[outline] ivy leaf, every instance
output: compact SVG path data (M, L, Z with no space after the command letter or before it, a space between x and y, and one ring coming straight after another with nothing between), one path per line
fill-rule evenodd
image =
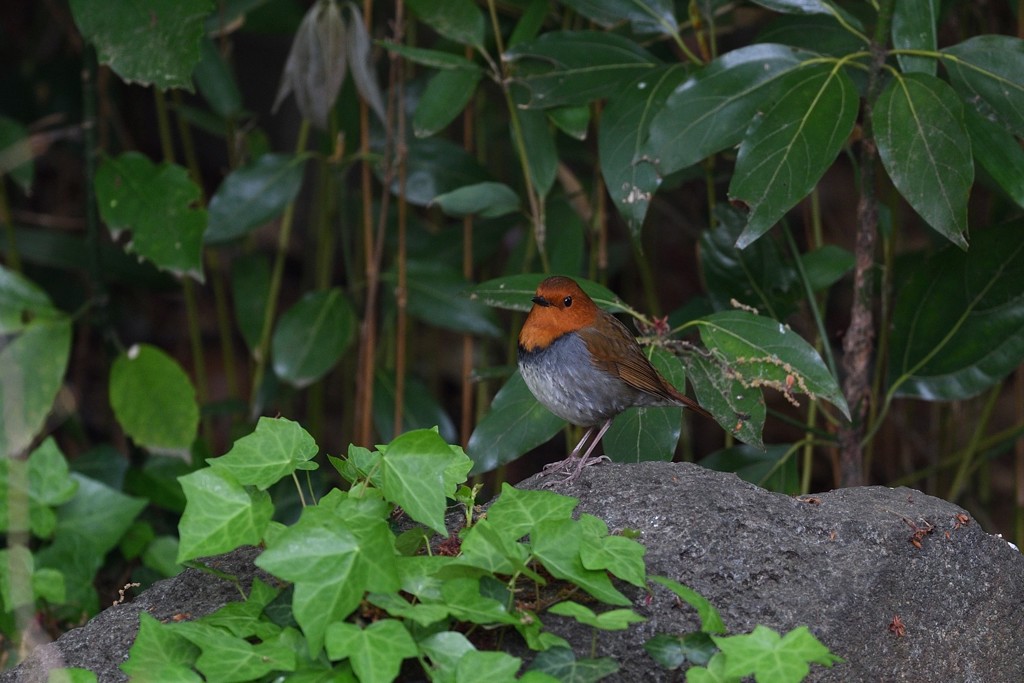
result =
M326 633L325 644L328 656L333 660L349 659L360 681L368 683L388 683L397 677L404 659L417 656L418 650L415 642L401 621L393 619L381 619L364 628L353 624L338 622L331 624Z
M643 622L647 620L630 609L616 609L597 614L589 608L581 604L571 601L563 601L551 606L548 611L554 614L571 617L580 623L598 629L611 631L628 629L631 624Z
M315 441L298 423L282 418L261 417L253 432L237 440L229 452L223 456L206 460L207 464L216 469L229 473L235 480L244 485L255 485L261 492L297 470L317 469L317 464L311 461L318 451Z
M95 186L100 214L116 238L123 230L132 232L128 249L155 264L158 268L179 275L187 275L202 281L201 249L203 233L207 226L207 210L197 207L202 194L183 167L168 163L155 164L138 152L129 152L116 157L104 157L97 170Z
M726 632L726 628L716 608L705 598L701 594L686 586L674 580L660 576L653 576L650 580L663 586L671 591L678 597L696 610L700 619L702 631L706 633L717 634Z
M853 128L859 108L859 98L852 82L838 64L817 64L793 70L778 81L778 100L751 128L740 147L735 170L729 189L731 200L751 209L746 227L737 241L737 247L744 248L769 230L791 208L811 191L839 153Z
M5 457L0 460L0 527L10 533L31 531L34 536L41 538L53 537L57 522L55 508L69 501L75 494L78 484L69 474L68 464L53 438L49 437L30 453L27 460ZM19 499L28 503L27 519L22 515L10 516L12 504Z
M175 360L158 348L148 345L135 345L115 359L110 376L110 402L118 421L127 434L139 445L158 451L175 452L187 451L196 437L199 421L199 409L191 381Z
M721 650L726 659L725 672L727 676L742 677L754 674L758 679L796 683L805 679L810 670L809 663L817 663L829 667L842 660L834 655L804 626L794 629L781 638L777 632L759 624L750 634L730 636L712 636L715 643Z
M162 623L143 610L139 615L139 630L129 652L128 660L121 665L121 669L134 681L145 683L157 683L165 681L169 683L198 683L203 680L191 667L199 656L199 649L171 627Z
M540 522L549 521L568 520L579 501L574 498L548 491L520 490L507 483L503 483L500 495L488 510L488 517L495 529L500 531L509 541L515 541L526 535Z
M454 495L457 482L445 472L451 465L461 469L463 479L471 464L463 454L457 454L434 430L417 430L403 435L391 442L383 452L382 469L382 487L386 497L402 507L411 518L428 526L447 537L444 517L446 498Z
M191 75L200 58L199 42L203 34L205 19L214 6L210 0L150 0L145 3L138 3L131 0L71 0L70 5L75 22L85 38L96 46L99 61L110 66L123 80L147 85L152 84L161 89L179 88L192 91Z
M200 557L224 553L243 545L258 545L275 510L268 493L245 488L226 472L210 468L205 468L178 478L187 501L186 507L179 523L180 542L177 559L179 563Z
M895 186L914 209L932 228L963 249L967 249L967 202L974 175L970 138L964 125L962 104L950 87L938 78L918 73L893 78L878 97L872 115L880 157Z
M582 561L580 555L584 532L580 525L571 520L549 520L538 523L531 534L531 545L533 553L553 576L574 583L595 598L609 604L627 606L631 604L629 600L613 586L606 572L602 570L587 570Z
M530 667L530 671L547 674L560 681L575 681L596 682L619 671L619 665L614 659L607 657L588 659L577 659L573 651L567 647L555 647L540 653L535 657Z

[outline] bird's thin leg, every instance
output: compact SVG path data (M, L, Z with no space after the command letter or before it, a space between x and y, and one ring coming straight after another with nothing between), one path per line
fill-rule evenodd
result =
M596 435L591 441L589 446L584 454L580 459L574 471L567 481L571 481L578 477L584 467L599 463L603 460L611 461L609 457L602 455L591 459L590 456L592 452L612 423L612 419L607 419Z
M549 481L544 487L549 488L557 484L569 483L578 478L584 467L596 464L604 460L611 460L605 456L590 457L592 452L611 424L612 420L608 419L598 430L596 426L589 428L580 441L566 460L546 466L543 471L544 476L556 473L566 475L563 479ZM583 449L584 444L588 445L581 458L578 454Z
M574 470L572 466L581 450L595 430L596 426L587 429L578 443L568 457L563 460L545 465L542 470L544 475L560 472L564 474L569 474ZM588 455L591 448L587 450Z

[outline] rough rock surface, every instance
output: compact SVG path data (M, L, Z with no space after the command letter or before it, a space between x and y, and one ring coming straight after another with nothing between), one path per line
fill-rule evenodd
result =
M986 534L961 508L907 488L864 487L797 498L766 492L735 477L687 464L643 463L589 467L575 485L557 490L580 499L579 511L602 517L612 530L635 529L646 546L648 572L671 577L699 591L718 608L731 634L747 632L760 623L782 632L804 624L845 662L829 669L814 665L808 681L871 682L1016 683L1024 679L1024 557L1002 539ZM232 584L189 569L178 577L161 582L129 604L109 608L83 627L67 633L16 670L0 675L0 681L45 681L45 670L54 665L81 666L97 672L100 681L125 680L120 670L143 608L162 620L182 613L201 617L240 595ZM625 632L599 634L598 654L621 662L617 681L657 681L670 679L646 654L641 644L656 633L684 633L696 628L696 615L659 586L650 597L634 588L635 608L649 620ZM592 630L550 618L544 620L575 644L579 656L589 654ZM253 548L223 557L220 570L251 580ZM901 637L889 627L897 615L906 631ZM528 489L542 483L535 477L520 484Z

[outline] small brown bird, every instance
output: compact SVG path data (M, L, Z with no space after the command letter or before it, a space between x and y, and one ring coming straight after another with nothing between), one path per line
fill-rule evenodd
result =
M587 429L580 441L566 460L545 467L545 473L558 472L568 475L566 481L573 481L585 467L605 457L591 459L590 455L616 415L633 406L681 406L710 417L695 401L676 390L652 365L627 327L611 314L598 308L591 298L571 278L555 276L541 282L532 300L534 304L520 332L518 342L518 364L523 379L539 402L560 418Z

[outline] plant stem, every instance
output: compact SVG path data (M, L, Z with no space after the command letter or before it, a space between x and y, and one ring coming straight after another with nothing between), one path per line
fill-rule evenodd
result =
M395 438L402 433L407 359L406 351L408 322L407 303L408 299L407 264L407 240L408 204L406 200L407 150L405 139L406 117L404 102L404 60L396 55L392 63L392 90L396 96L397 128L395 134L398 171L397 224L398 233L397 248L396 324L394 425L393 432ZM404 0L395 0L394 41L402 44L404 27Z
M988 426L1002 389L1002 384L998 383L990 391L981 413L976 422L968 447L960 459L960 463L946 499L952 502L956 501L965 486L972 462L979 451L979 446Z
M872 312L874 301L874 262L878 223L878 210L874 184L877 153L872 124L872 110L880 88L880 75L885 65L887 41L895 0L882 0L871 48L872 58L862 122L863 137L860 150L861 190L857 208L858 225L855 248L855 270L851 321L843 340L844 355L843 364L846 375L844 390L851 413L851 422L840 429L840 485L846 487L860 485L864 483L862 438L864 433L868 405L871 399L870 372L875 330Z

